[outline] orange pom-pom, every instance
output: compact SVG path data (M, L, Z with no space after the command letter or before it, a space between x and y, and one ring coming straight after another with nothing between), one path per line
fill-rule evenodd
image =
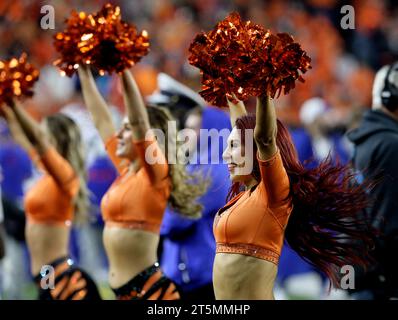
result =
M309 69L311 60L290 35L283 33L274 35L269 31L260 26L249 21L243 22L238 13L233 13L219 23L211 32L197 34L189 48L190 53L189 62L201 70L202 78L202 87L201 96L211 104L222 107L226 105L226 99L234 101L234 95L240 100L246 100L251 96L258 96L266 94L273 98L279 95L283 88L284 95L294 88L296 80L303 81L300 72L304 73Z
M61 58L53 63L61 69L61 73L71 76L80 64L90 64L100 72L100 74L116 72L120 72L132 66L136 63L149 52L149 40L148 33L144 30L140 33L138 33L135 26L124 22L121 18L120 8L107 3L98 13L92 14L88 14L81 12L72 11L71 17L66 21L67 27L65 31L56 34L54 44L57 51L61 54Z
M27 62L27 56L25 52L18 58L13 58L9 60L0 61L0 106L4 103L10 105L14 99L20 99L33 96L33 90L32 90L34 83L39 79L39 71L34 66Z

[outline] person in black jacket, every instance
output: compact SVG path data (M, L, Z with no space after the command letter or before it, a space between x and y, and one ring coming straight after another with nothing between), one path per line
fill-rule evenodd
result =
M378 237L375 250L375 262L373 267L365 272L357 272L356 287L353 295L359 299L389 299L398 298L398 261L397 257L398 249L398 62L391 65L383 67L377 74L374 82L372 110L366 112L359 127L349 132L348 137L355 145L353 160L353 165L363 179L375 180L376 184L370 195L373 201L372 206L369 210L369 216L373 225L378 231Z

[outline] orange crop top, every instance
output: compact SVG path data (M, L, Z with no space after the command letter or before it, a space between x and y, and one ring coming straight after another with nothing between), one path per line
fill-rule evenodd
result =
M78 177L69 163L56 151L54 147L49 147L43 155L39 155L32 149L30 155L38 167L44 171L44 176L40 178L34 186L27 192L24 203L27 219L32 222L63 224L70 225L73 219L74 211L74 207L73 198L77 195L80 185Z
M289 197L289 180L278 151L271 159L264 161L257 159L259 163L261 174L261 181L257 186L254 191L248 190L237 195L222 208L215 217L213 228L216 241L216 253L235 253L252 256L278 264L284 238L284 231L288 221L292 208L292 203Z
M171 190L170 180L168 176L168 165L166 160L155 139L139 141L134 141L134 145L138 153L141 163L141 168L136 172L129 172L129 161L116 157L117 139L114 135L106 144L106 149L109 156L118 171L119 175L102 199L101 206L103 218L107 226L116 226L124 228L139 229L159 233L164 213L167 206ZM149 147L148 151L159 160L157 163L149 164L145 159L145 153Z

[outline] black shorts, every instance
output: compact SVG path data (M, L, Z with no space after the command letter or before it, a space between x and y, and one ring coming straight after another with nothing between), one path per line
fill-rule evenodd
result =
M54 271L54 275L52 277L48 272L45 274L38 274L34 279L39 289L39 300L102 300L96 285L90 276L84 271L74 265L72 259L65 257L57 260L50 264ZM54 280L55 283L51 284L51 276Z
M164 275L160 268L158 263L156 263L140 273L124 285L118 288L113 290L118 300L180 300L180 295L174 283Z

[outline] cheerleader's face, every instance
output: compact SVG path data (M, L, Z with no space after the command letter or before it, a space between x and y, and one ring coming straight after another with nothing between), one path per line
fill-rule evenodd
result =
M251 174L247 172L246 163L252 163L253 159L249 159L246 157L252 157L252 154L245 155L245 150L244 146L241 142L241 137L238 130L234 127L229 136L227 142L227 147L223 154L223 158L224 162L228 165L228 169L230 176L231 182L240 182L245 184L249 182L252 178Z
M118 131L117 135L117 139L118 143L117 146L116 155L121 158L127 158L131 160L133 160L135 157L133 142L132 126L131 125L128 119L129 118L125 118L122 125L121 129Z

